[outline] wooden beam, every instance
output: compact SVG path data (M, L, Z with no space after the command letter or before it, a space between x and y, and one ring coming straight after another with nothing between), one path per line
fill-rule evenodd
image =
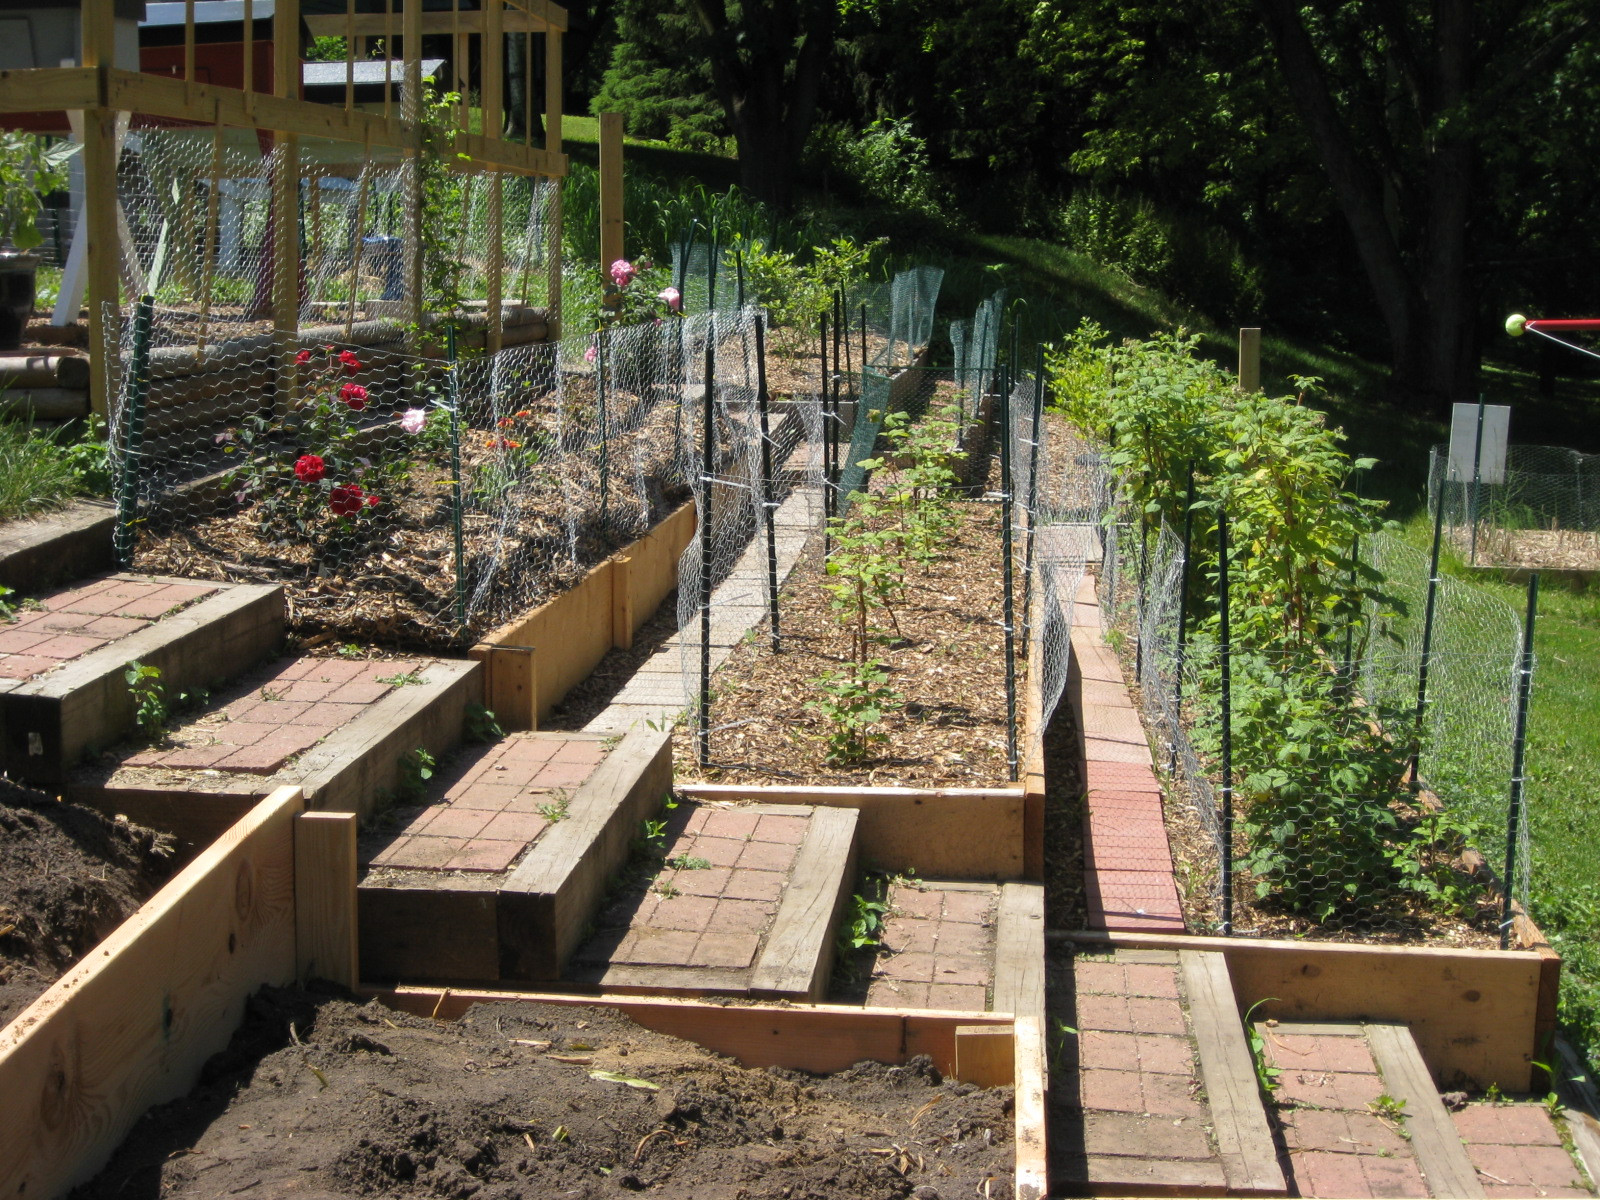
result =
M110 67L115 65L115 9L114 0L83 0L81 7L81 35L80 64L84 67Z
M1485 1196L1475 1168L1406 1024L1398 1023L1368 1023L1364 1032L1387 1094L1400 1102L1403 1109L1404 1130L1431 1194L1472 1200Z
M499 139L504 131L504 106L505 12L502 0L485 0L486 7L484 32L480 48L482 133L485 137ZM486 209L488 232L486 276L487 323L486 348L491 355L501 349L503 316L504 228L504 178L496 171L490 178Z
M97 107L103 103L102 87L103 75L100 69L91 67L75 68L27 69L0 71L0 113L69 110Z
M600 271L607 272L612 263L625 257L624 243L623 176L623 119L621 113L601 113L598 118L599 136L599 221Z
M545 152L565 164L562 134L562 90L563 69L561 32L553 29L546 33L546 77ZM546 253L547 312L552 340L559 340L562 335L563 317L561 309L562 277L562 235L563 205L561 189L557 189L551 204Z
M1048 1115L1047 1102L1048 1073L1045 1041L1042 1028L1032 1017L1017 1017L1014 1023L1014 1042L1016 1054L1014 1077L1015 1137L1015 1200L1040 1200L1049 1195Z
M864 1059L897 1065L918 1054L928 1054L941 1073L955 1070L955 1031L959 1026L1011 1026L1010 1016L987 1013L862 1008L830 1005L749 1006L652 997L411 987L365 988L360 993L401 1011L448 1020L458 1019L474 1004L500 1002L612 1007L648 1029L694 1042L752 1068L780 1067L817 1073L838 1072Z
M955 1069L952 1074L956 1080L985 1088L1012 1085L1015 1077L1015 1047L1013 1030L997 1025L962 1025L955 1029Z
M358 984L357 898L357 815L349 812L306 812L295 817L294 846L295 863L296 975L301 980L320 978L352 989Z
M87 278L86 301L89 313L89 339L91 358L95 364L107 364L116 357L116 345L120 332L120 272L121 244L115 199L117 192L118 124L116 112L106 108L91 108L84 111L84 146L83 155L85 194L98 200L84 205L82 216L87 225ZM108 371L95 369L91 378L91 408L103 419L110 420L113 399L108 392Z
M784 899L751 972L749 990L755 995L798 997L816 1001L826 994L835 949L834 934L842 911L855 886L857 812L839 809L820 809L813 814L784 893Z
M58 1196L96 1173L147 1109L189 1092L207 1058L224 1048L243 1015L246 999L263 984L286 985L294 979L295 960L293 819L304 805L297 788L278 789L218 839L0 1033L0 1095L6 1096L6 1119L0 1122L0 1196Z
M1262 332L1260 328L1247 327L1239 329L1238 387L1244 392L1253 393L1260 390L1261 336Z

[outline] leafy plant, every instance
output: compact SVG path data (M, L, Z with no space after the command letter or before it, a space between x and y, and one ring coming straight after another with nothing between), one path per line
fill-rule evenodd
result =
M375 682L395 687L418 686L427 684L428 680L420 672L412 671L410 672L398 672L392 676L380 677Z
M887 741L887 735L879 727L885 712L901 704L901 697L888 684L888 676L880 660L871 659L840 671L830 671L813 681L823 698L809 702L806 707L821 714L831 724L826 736L827 760L836 765L853 765L864 761L874 747Z
M1272 1001L1277 998L1263 998L1252 1004L1246 1012L1243 1019L1258 1085L1263 1096L1269 1098L1280 1085L1281 1069L1271 1064L1267 1056L1265 1040L1253 1018L1256 1011L1261 1005Z
M677 870L702 870L711 868L710 861L702 857L687 855L680 855L666 860L666 865Z
M841 953L877 946L881 943L884 921L890 910L882 877L869 876L866 891L854 893L850 898L840 924L837 940Z
M493 711L480 704L473 702L466 705L465 718L465 735L468 741L479 744L492 742L505 736L505 731L498 722Z
M52 143L37 135L8 131L0 133L0 238L8 239L16 249L26 251L40 244L44 239L37 226L37 219L42 207L41 196L65 189L68 185L67 161L79 149L75 143L63 141Z
M395 791L397 799L403 803L420 803L426 796L428 783L433 776L436 763L431 753L424 748L418 747L407 752L399 758Z
M135 707L135 721L141 733L151 742L159 742L165 737L170 711L161 681L161 669L135 661L124 670L124 678Z
M559 799L538 806L536 812L547 821L553 824L565 819L569 814L569 798L563 794Z

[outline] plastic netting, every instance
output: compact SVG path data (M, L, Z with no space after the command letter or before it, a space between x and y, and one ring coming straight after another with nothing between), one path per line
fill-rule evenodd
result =
M1466 915L1487 933L1481 907L1494 899L1488 876L1503 877L1506 861L1517 675L1522 653L1519 620L1505 603L1449 578L1438 579L1425 706L1418 724L1418 693L1429 573L1427 555L1390 534L1365 539L1360 556L1383 580L1377 597L1329 648L1307 653L1228 645L1232 735L1232 932L1386 939L1457 935L1453 922ZM1191 576L1188 619L1180 626L1185 560L1182 534L1116 506L1105 515L1097 584L1107 622L1124 632L1156 760L1182 790L1193 838L1207 853L1178 853L1190 906L1212 930L1223 929L1224 795L1221 788L1222 650L1209 615L1216 612L1215 582ZM1525 905L1529 875L1527 821L1523 819L1513 851L1514 897ZM1088 462L1080 491L1095 493L1104 468ZM1295 714L1303 728L1262 723L1268 714ZM1405 786L1414 754L1418 788ZM1469 849L1486 861L1475 869Z
M1565 448L1544 446L1508 446L1503 472L1475 479L1452 472L1448 445L1434 446L1430 461L1429 495L1434 506L1442 502L1445 535L1458 553L1473 565L1539 569L1600 570L1600 457Z
M201 352L194 346L153 346L143 404L128 385L138 322L130 319L113 377L116 491L131 534L125 556L137 569L195 577L283 583L296 627L425 645L459 646L560 590L619 545L642 534L687 494L678 461L688 356L680 322L635 326L559 343L510 347L492 355L412 355L398 326L369 322L360 344L304 339L285 348L271 334L235 339Z
M990 298L980 303L971 321L950 321L949 331L954 361L954 377L962 397L963 411L968 414L976 413L983 397L992 391L995 379L1005 294L1003 289Z

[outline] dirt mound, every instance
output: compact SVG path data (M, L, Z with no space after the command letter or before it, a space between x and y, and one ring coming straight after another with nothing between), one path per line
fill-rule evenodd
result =
M162 884L171 871L171 841L162 834L108 818L96 810L65 803L0 777L0 1026L11 1020L65 970L113 930Z
M687 1042L645 1030L611 1009L517 1004L478 1005L459 1022L443 1023L300 991L267 989L253 998L233 1044L209 1063L199 1086L186 1099L150 1112L101 1174L74 1197L297 1195L305 1197L598 1197L638 1191L703 1200L767 1197L820 1200L959 1197L1011 1191L1012 1091L943 1082L925 1058L897 1068L867 1062L832 1076L746 1069Z

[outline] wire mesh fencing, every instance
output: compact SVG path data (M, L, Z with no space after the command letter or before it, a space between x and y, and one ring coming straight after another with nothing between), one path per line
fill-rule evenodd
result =
M1213 931L1237 934L1483 941L1497 933L1500 883L1510 866L1514 898L1525 904L1529 866L1525 819L1509 846L1516 688L1523 649L1517 617L1505 603L1449 578L1434 578L1432 638L1424 655L1430 573L1427 555L1389 534L1372 535L1359 548L1361 560L1380 581L1366 610L1325 641L1301 646L1249 644L1224 637L1214 547L1205 571L1191 566L1200 531L1179 531L1115 504L1105 515L1097 585L1107 623L1121 630L1157 762L1188 802L1168 818L1191 919ZM1101 469L1090 464L1085 489L1093 493Z
M588 567L652 526L688 494L680 464L687 341L675 322L628 327L561 343L517 346L474 357L439 345L430 355L409 354L402 330L384 324L359 343L282 340L270 334L231 340L202 353L195 345L156 345L163 324L141 330L137 316L129 321L110 384L123 560L140 569L184 576L285 584L294 626L338 636L459 647L571 583Z
M1002 289L988 299L980 303L970 321L951 320L949 330L953 353L953 374L958 387L964 414L976 414L983 398L991 392L995 382L1006 290Z
M1600 571L1600 457L1561 447L1508 445L1504 467L1474 475L1452 470L1449 445L1434 446L1430 460L1429 492L1436 516L1442 515L1445 534L1455 551L1473 565Z

